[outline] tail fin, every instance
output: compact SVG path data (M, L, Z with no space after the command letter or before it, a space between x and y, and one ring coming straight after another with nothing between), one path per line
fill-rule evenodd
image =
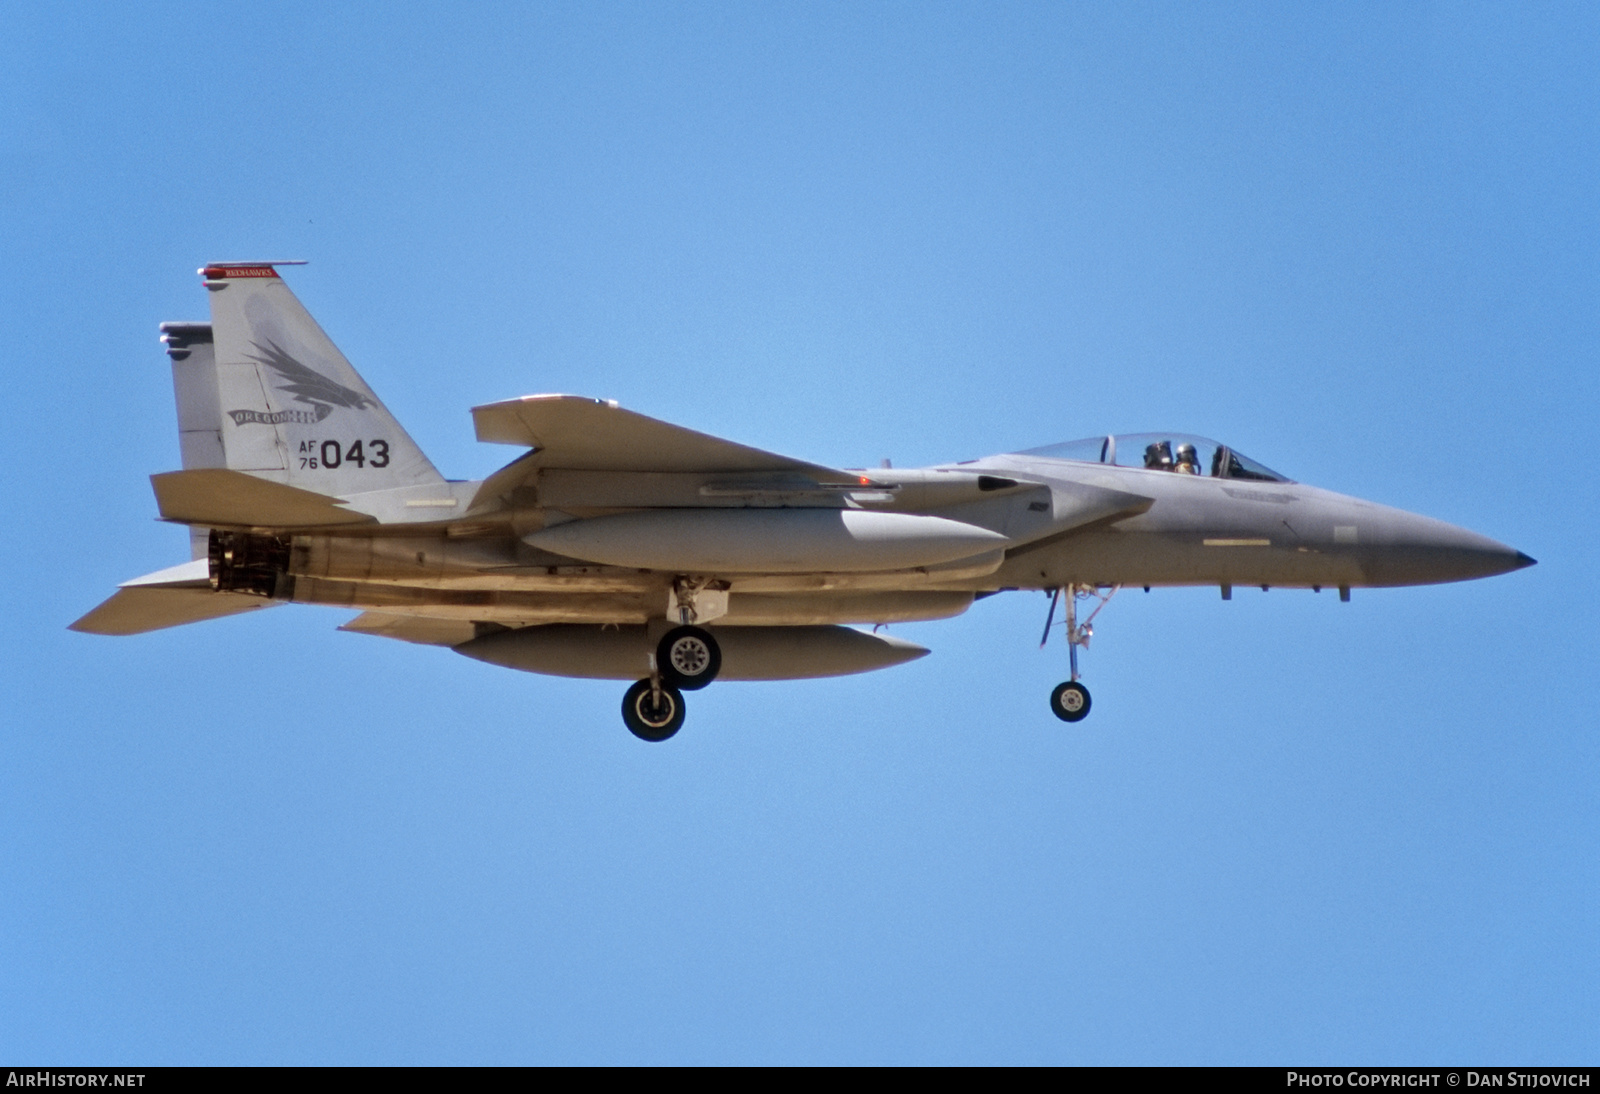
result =
M222 416L218 398L217 377L212 329L210 323L188 322L169 322L160 324L161 338L171 359L182 463L184 470L227 467L222 444ZM190 526L191 558L207 558L209 528Z
M272 264L211 264L200 270L211 298L212 323L201 339L202 324L163 324L173 363L185 467L223 467L322 494L341 496L400 486L443 483L444 479L281 280Z

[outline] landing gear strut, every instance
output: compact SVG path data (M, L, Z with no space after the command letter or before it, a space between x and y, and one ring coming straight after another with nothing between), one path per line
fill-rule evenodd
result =
M1064 722L1077 722L1086 717L1090 711L1091 699L1088 689L1079 682L1078 651L1079 646L1087 649L1093 634L1093 619L1121 587L1113 585L1109 592L1102 593L1096 586L1071 585L1054 589L1040 646L1044 647L1048 639L1058 601L1066 594L1066 634L1069 649L1070 679L1058 685L1051 693L1050 704L1052 712ZM1099 602L1081 625L1077 621L1077 601L1093 598Z

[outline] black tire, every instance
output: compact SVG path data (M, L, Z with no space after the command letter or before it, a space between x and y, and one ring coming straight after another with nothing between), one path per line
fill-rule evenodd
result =
M700 690L710 684L720 672L722 657L717 641L707 630L693 626L681 626L668 631L658 643L656 654L658 668L663 680L684 691Z
M1077 722L1086 717L1090 711L1091 701L1089 692L1082 684L1069 681L1058 685L1052 692L1050 702L1052 713L1065 722Z
M654 701L651 680L643 679L631 686L625 694L622 706L623 719L627 727L636 737L649 742L660 742L671 738L684 724L686 713L685 701L678 689L663 682L659 690L659 705Z

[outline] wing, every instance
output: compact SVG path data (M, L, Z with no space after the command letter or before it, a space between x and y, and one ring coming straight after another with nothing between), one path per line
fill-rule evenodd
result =
M535 395L477 407L472 409L478 441L528 446L535 451L517 463L533 468L652 472L796 472L822 482L854 483L856 475L735 443L621 409L615 403L568 395Z

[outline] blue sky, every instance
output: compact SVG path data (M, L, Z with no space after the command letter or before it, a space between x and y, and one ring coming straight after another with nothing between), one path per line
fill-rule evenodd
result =
M1600 1019L1596 483L1600 260L1600 9L1583 4L172 5L68 3L0 13L0 215L12 528L5 538L0 825L0 1057L38 1063L865 1062L1170 1063L1595 1063ZM1218 437L1294 478L1470 526L1538 557L1538 568L1461 586L1332 594L1191 590L1119 595L1084 662L1095 713L1069 728L1046 709L1066 651L1035 649L1046 603L1036 594L993 597L955 621L893 628L935 653L879 675L782 685L722 684L692 696L689 726L668 746L643 746L620 727L618 685L513 674L440 651L335 632L345 614L301 606L118 641L64 630L123 580L184 559L183 531L157 524L146 476L178 466L171 390L155 324L207 314L194 269L208 259L310 258L289 283L446 475L478 478L516 454L473 442L468 406L530 392L567 391L826 464L916 466L1118 430L1181 429Z

